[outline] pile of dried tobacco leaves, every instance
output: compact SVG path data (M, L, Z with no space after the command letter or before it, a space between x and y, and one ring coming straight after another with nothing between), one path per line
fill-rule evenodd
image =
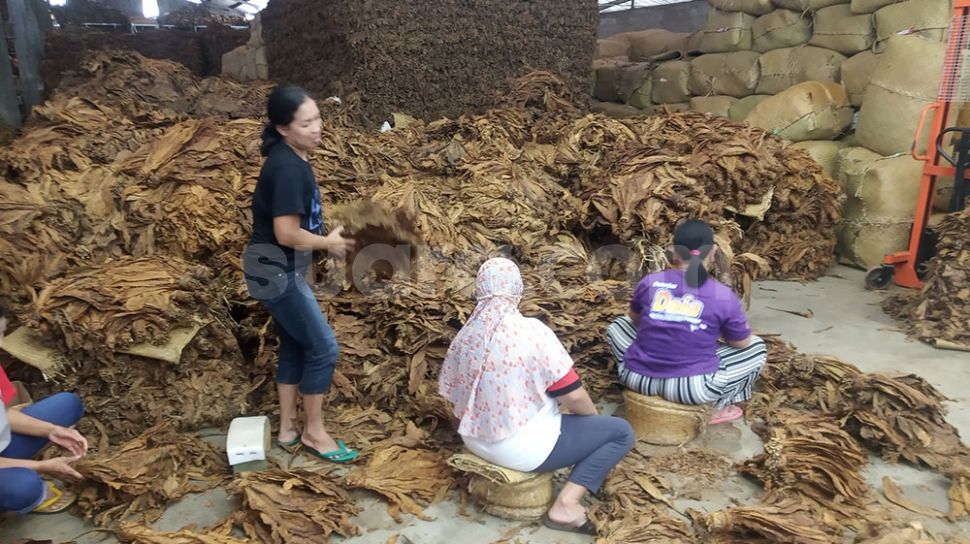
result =
M923 289L918 294L906 292L888 297L884 302L884 309L899 320L911 335L940 348L970 351L970 329L966 326L970 318L970 234L970 207L962 211L947 215L935 229L939 236L936 255L929 261Z
M505 253L520 262L528 289L523 311L548 321L586 372L594 391L609 387L609 356L601 337L608 320L624 311L632 283L644 272L664 266L663 251L675 223L689 216L712 222L729 258L718 265L718 275L743 292L754 276L813 279L832 262L833 227L838 217L840 190L810 159L757 129L694 113L620 121L579 112L565 86L540 72L516 82L500 108L478 115L427 122L412 120L387 133L366 133L350 127L348 108L324 101L325 137L313 160L331 227L342 219L366 246L352 263L323 261L317 269L319 298L344 348L334 402L366 399L378 409L410 418L440 417L447 411L434 394L436 373L449 341L473 307L472 292L476 269L486 257ZM257 149L264 88L250 88L219 79L200 80L175 65L122 51L92 55L83 65L87 78L60 89L37 111L19 139L0 151L0 241L0 286L5 300L46 345L65 351L67 362L46 372L76 387L114 438L131 438L144 428L122 429L111 416L114 402L104 397L114 383L136 384L142 388L198 389L198 384L228 380L257 385L213 397L210 412L224 419L173 417L183 430L198 424L216 424L271 399L272 387L257 387L272 377L275 342L267 314L249 297L242 280L240 257L250 232L250 200L261 161ZM170 341L172 330L189 323L216 323L221 333L204 342L224 367L173 363L182 377L159 384L161 373L141 372L139 381L118 351L140 342L156 346ZM135 421L180 413L174 399L155 394L133 409ZM97 375L107 388L84 378Z
M714 272L744 295L754 278L816 279L831 263L841 192L810 158L758 129L694 113L619 120L581 113L562 84L539 72L515 82L502 107L477 115L426 122L405 118L387 133L364 133L351 127L347 107L324 101L325 139L312 158L331 228L343 223L363 243L354 262L321 261L315 269L318 298L343 348L326 417L336 431L362 448L362 465L344 479L284 470L237 478L231 487L244 503L236 522L251 538L280 542L306 542L309 534L354 534L348 487L369 488L391 499L393 512L418 513L453 487L443 454L454 445L431 433L448 418L449 407L436 393L436 376L450 340L472 310L476 268L488 257L507 254L519 262L527 288L522 311L548 322L570 351L595 396L613 385L603 331L613 317L624 312L636 278L665 264L663 250L677 221L698 216L713 224L725 255ZM128 53L106 53L85 63L88 79L61 90L36 111L20 138L0 152L0 286L4 300L41 343L64 354L47 372L56 384L82 393L89 413L85 424L102 430L106 440L85 470L93 478L80 503L84 512L104 522L135 513L153 515L191 486L180 478L145 483L135 468L153 460L197 467L204 481L228 476L201 450L180 462L163 427L141 434L161 419L180 431L222 425L237 414L272 411L275 338L268 315L245 291L240 260L251 229L249 205L260 165L258 138L264 89L196 78L174 65ZM631 456L605 487L606 502L594 512L604 542L691 541L830 542L842 525L858 526L868 507L868 491L859 479L862 445L877 447L888 457L926 464L953 478L952 516L965 516L970 503L964 445L943 416L940 395L918 377L866 375L842 361L807 357L773 341L769 369L751 414L765 418L766 452L741 468L766 484L764 503L691 518L670 516L669 482L643 457ZM117 527L125 541L163 542L166 537L132 524ZM232 542L226 527L206 534L179 533L177 542ZM422 467L407 479L396 472L402 462ZM328 500L313 507L310 495Z

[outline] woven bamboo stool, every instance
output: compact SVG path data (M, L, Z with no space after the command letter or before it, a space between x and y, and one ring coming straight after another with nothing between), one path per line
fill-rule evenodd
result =
M682 445L704 433L711 416L711 407L707 405L687 405L669 402L658 396L644 396L629 390L623 391L626 418L633 428L637 438L654 445Z
M541 519L553 502L552 473L525 473L494 465L470 453L455 454L448 462L449 465L469 475L468 490L474 501L487 513L505 519L519 521L532 521Z

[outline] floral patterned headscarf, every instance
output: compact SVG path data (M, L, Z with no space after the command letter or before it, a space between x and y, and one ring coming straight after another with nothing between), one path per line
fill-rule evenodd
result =
M439 382L439 393L453 404L455 415L461 420L458 433L490 442L496 442L512 436L540 410L546 401L548 388L566 375L572 366L572 360L553 332L539 321L522 316L518 308L523 292L523 283L518 267L507 258L494 258L485 262L478 271L476 291L477 307L451 344L441 370Z

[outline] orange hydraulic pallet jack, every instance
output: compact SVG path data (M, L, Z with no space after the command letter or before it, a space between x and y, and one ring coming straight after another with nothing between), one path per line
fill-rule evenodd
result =
M954 16L950 29L949 40L943 75L937 100L923 111L912 148L912 157L925 162L914 221L907 250L885 256L883 264L868 271L865 278L866 287L872 289L885 288L893 278L897 285L910 288L922 288L926 262L935 254L935 235L926 227L931 214L936 184L938 177L954 176L954 184L951 211L963 210L968 192L967 172L970 167L970 128L946 127L956 103L970 102L970 0L953 0ZM932 111L932 116L927 151L921 155L918 150L926 120ZM944 139L949 134L956 134L953 156L946 151ZM949 165L940 165L941 157Z

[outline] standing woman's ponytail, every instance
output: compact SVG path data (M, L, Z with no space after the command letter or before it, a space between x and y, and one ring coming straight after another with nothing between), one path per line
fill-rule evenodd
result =
M260 154L264 157L268 155L273 146L282 141L282 136L276 128L275 124L270 122L265 125L261 134Z
M696 288L701 286L708 280L709 276L704 263L706 259L715 246L713 232L705 222L697 220L688 220L677 227L674 234L673 249L679 259L688 264L686 272L686 282L688 286Z
M305 90L296 86L282 85L275 87L267 99L267 115L269 120L262 132L260 151L262 156L267 156L272 148L284 139L276 127L289 125L293 120L297 111L309 97Z

